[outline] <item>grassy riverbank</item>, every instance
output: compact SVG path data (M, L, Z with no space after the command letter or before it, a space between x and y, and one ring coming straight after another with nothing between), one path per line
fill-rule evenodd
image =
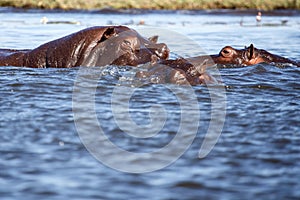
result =
M0 0L0 6L8 6L22 8L29 8L52 9L62 9L66 10L75 9L82 9L86 10L93 9L100 9L110 7L116 9L134 9L132 8L141 9L259 9L263 10L286 9L300 9L300 0L150 0L117 0L113 1L109 0Z

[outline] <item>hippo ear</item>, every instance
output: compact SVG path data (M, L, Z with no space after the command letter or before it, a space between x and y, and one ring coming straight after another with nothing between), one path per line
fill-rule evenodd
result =
M158 39L158 35L156 35L154 36L150 37L147 39L153 43L157 43Z
M111 37L116 35L116 31L115 28L111 27L110 27L106 29L101 38L99 42L102 42L110 38Z
M248 47L247 52L247 56L249 60L253 59L255 55L255 54L254 50L255 52L254 45L252 44Z

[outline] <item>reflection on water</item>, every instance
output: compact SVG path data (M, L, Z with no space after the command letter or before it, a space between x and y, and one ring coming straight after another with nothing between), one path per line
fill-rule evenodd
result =
M221 68L220 72L226 88L227 102L226 120L221 137L211 153L204 159L197 158L199 150L210 121L211 101L208 89L202 86L192 87L200 107L200 125L194 142L185 154L173 164L161 170L145 174L129 174L116 171L105 166L92 157L80 141L74 122L72 107L74 83L79 69L34 69L10 67L0 67L0 111L0 142L0 167L0 194L3 199L74 199L241 199L299 199L300 195L299 189L300 169L299 89L300 69L293 67L276 67L264 64L242 68ZM183 41L173 40L170 36L168 43L179 55L192 56L205 53L217 53L225 44L240 47L253 43L258 47L291 58L300 58L299 49L299 15L289 16L262 16L266 23L277 23L285 19L289 20L286 26L270 27L242 27L238 24L243 16L244 23L255 24L255 16L228 15L180 14L171 14L147 13L135 15L76 13L41 13L27 12L11 13L1 12L0 24L1 30L0 34L1 48L33 48L43 43L89 26L107 24L108 20L121 24L131 20L137 22L143 19L147 26L153 26L177 31L195 41L202 49L192 48ZM158 104L166 110L167 119L164 129L153 138L134 138L125 134L116 124L110 107L112 91L119 83L115 68L106 68L96 88L95 105L97 117L108 138L122 148L136 152L147 152L165 146L173 139L177 131L180 118L180 107L174 94L166 86L149 84L138 88L130 104L130 115L137 124L146 125L150 123L149 108ZM81 21L81 25L67 24L41 24L40 19L45 16L52 20ZM82 87L88 87L88 82Z

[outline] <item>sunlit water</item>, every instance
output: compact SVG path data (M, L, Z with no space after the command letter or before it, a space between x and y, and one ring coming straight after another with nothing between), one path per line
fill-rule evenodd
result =
M242 68L223 68L219 70L226 90L226 115L224 127L218 142L208 156L203 159L197 157L210 121L211 103L209 89L203 86L194 86L193 91L198 101L200 116L199 127L195 140L188 150L174 163L160 170L144 174L134 174L119 172L104 165L93 157L82 143L75 126L72 105L74 84L80 69L36 69L12 67L0 67L0 111L0 142L0 199L300 199L300 193L300 102L300 69L292 66L282 68L264 64ZM68 13L25 11L14 12L3 8L0 13L0 34L1 48L13 48L22 49L33 48L43 43L91 26L113 24L128 24L144 33L148 29L160 29L169 34L161 36L161 42L167 41L174 54L189 56L218 53L223 46L230 45L240 48L251 43L258 47L292 59L300 59L300 15L282 16L263 16L262 24L256 27L255 14L213 14L180 12L174 13L110 14L76 12ZM175 137L180 119L180 105L174 93L167 86L151 84L140 85L118 76L128 72L113 67L103 72L101 68L95 69L95 73L102 73L95 89L95 98L87 92L87 98L95 99L95 113L100 124L109 139L122 148L134 152L150 152L165 146ZM111 109L111 100L114 89L123 85L137 87L130 103L130 115L133 121L141 125L151 124L149 113L152 106L158 105L164 108L167 119L163 128L155 137L146 139L136 138L127 135L118 127ZM72 24L41 24L40 20L45 16L51 21L65 21L80 22L80 25ZM89 80L95 80L90 73L89 78L79 86L83 93L92 89ZM187 89L179 85L179 92L183 92ZM87 124L86 129L92 133L93 128ZM285 26L280 26L283 20L289 20ZM141 167L147 164L134 160ZM145 25L135 25L141 21L145 20ZM107 156L113 155L114 152L107 152ZM244 26L240 26L241 20Z

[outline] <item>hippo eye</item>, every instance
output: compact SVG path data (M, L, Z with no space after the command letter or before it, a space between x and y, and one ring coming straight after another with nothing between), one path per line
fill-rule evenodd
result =
M121 47L124 51L128 52L126 51L133 53L134 51L134 50L130 41L126 40L125 39L122 43Z
M229 54L230 52L227 50L225 48L222 52L225 54Z
M126 45L131 46L131 42L127 40L125 40L122 42Z
M226 48L221 51L221 55L224 57L230 57L232 54L232 50L227 48Z

